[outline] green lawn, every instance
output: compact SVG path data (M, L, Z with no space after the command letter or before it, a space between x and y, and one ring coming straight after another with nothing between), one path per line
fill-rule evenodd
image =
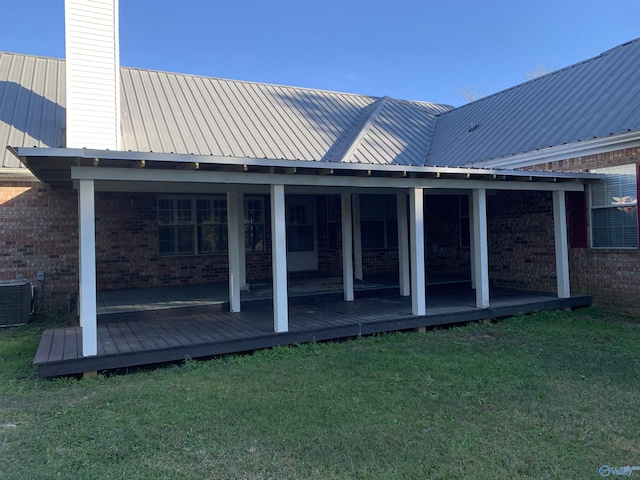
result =
M37 380L30 364L43 326L36 325L0 330L0 479L204 479L249 478L295 479L576 478L599 478L599 466L640 466L640 322L586 309L582 311L545 313L431 332L384 335L340 343L311 344L207 361L187 361L182 365L88 380Z

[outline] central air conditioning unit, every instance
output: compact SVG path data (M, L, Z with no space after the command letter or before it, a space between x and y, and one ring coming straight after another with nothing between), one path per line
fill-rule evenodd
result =
M22 325L28 323L30 319L31 311L32 289L29 281L21 280L14 280L10 281L0 281L0 327Z

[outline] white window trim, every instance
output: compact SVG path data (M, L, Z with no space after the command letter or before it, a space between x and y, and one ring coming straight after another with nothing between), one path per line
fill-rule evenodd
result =
M163 258L182 257L227 255L228 251L200 253L198 249L198 235L197 208L197 200L201 199L211 200L215 199L226 200L226 196L219 194L204 195L172 194L159 194L156 199L156 218L158 230L158 256ZM190 224L193 228L193 253L173 253L169 254L160 252L160 240L159 229L163 226L174 226L179 224L161 224L159 221L159 210L158 205L161 200L190 200L191 204L192 218L192 223ZM243 209L244 225L251 225L247 220L248 202L257 200L260 202L261 216L262 223L254 223L254 225L262 225L264 238L263 241L266 244L266 222L265 199L264 195L244 195ZM263 254L268 251L265 244L262 250L244 250L250 254ZM221 225L228 225L228 218L226 223Z
M640 249L640 220L638 223L636 230L637 240L638 246L595 246L594 243L593 219L592 212L596 210L618 208L610 205L593 205L593 187L595 186L589 183L588 188L589 209L588 214L589 238L589 245L591 249L598 250L626 250L631 251ZM638 180L637 175L637 163L632 163L628 164L594 168L590 171L597 173L605 173L603 170L611 169L627 165L633 165L636 173L636 207L637 203L638 192L637 185Z
M388 223L394 219L387 218L386 201L387 196L394 197L396 203L397 199L395 195L389 194L384 194L382 202L382 218L374 220L363 219L362 210L360 216L360 226L361 230L364 222L372 221L381 222L383 226L383 234L384 246L380 247L368 247L362 246L363 251L387 250L392 251L398 249L398 245L394 246L389 246L388 237L389 239ZM396 214L395 223L396 221L396 235L398 235L397 202L395 207L395 208L389 210ZM361 202L366 199L366 195L374 195L372 194L364 194L360 196L359 201Z
M206 256L215 255L227 255L228 251L218 252L210 252L200 253L198 249L198 235L197 208L197 200L203 200L224 199L226 202L226 196L216 194L208 195L182 195L178 194L172 195L157 195L156 202L156 217L158 228L158 256L163 258L180 257ZM173 253L169 254L160 252L160 238L159 231L162 226L174 226L179 224L161 224L159 221L159 210L158 205L161 200L189 200L191 205L192 219L192 223L182 225L191 225L193 229L193 253Z

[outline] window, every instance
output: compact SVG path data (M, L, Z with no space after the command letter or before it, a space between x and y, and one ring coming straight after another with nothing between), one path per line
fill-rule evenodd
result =
M248 252L262 252L265 248L265 237L264 198L257 196L244 196L244 206L245 218L244 222L245 242L245 250Z
M192 203L192 199L189 198L179 199L160 198L158 202L159 246L160 255L186 255L194 253L194 227Z
M459 195L459 220L460 242L460 247L470 247L470 238L469 195Z
M286 203L286 225L287 247L287 252L307 252L315 250L315 197L289 197Z
M338 233L341 220L341 197L338 195L329 195L327 198L327 248L331 250L338 250Z
M363 249L384 248L397 248L398 244L396 199L396 195L375 195L367 194L365 195L360 195L360 215L362 246Z
M216 197L210 198L196 198L195 202L196 206L197 234L197 254L203 254L222 253L227 251L228 234L227 227L227 206L226 197Z
M630 164L613 167L594 169L590 171L594 173L599 173L607 175L602 181L591 185L591 213L592 247L617 248L638 248L638 227L636 165Z
M159 246L160 255L187 255L221 253L227 251L227 225L226 200L225 196L205 197L186 197L159 197L158 202Z
M226 196L221 195L213 196L159 196L158 201L159 251L160 256L189 255L204 255L226 253L228 249L228 225ZM244 205L245 219L244 226L246 251L255 252L264 250L264 201L263 197L246 196Z

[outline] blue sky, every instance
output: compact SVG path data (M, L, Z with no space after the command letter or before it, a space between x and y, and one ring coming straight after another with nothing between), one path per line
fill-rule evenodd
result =
M419 100L459 105L463 102L455 91L477 83L492 93L525 81L525 72L533 70L540 64L554 70L597 55L621 43L640 37L640 0L391 0L120 0L120 53L122 65L202 75ZM0 35L0 50L64 58L64 9L62 0L9 0L3 2Z

